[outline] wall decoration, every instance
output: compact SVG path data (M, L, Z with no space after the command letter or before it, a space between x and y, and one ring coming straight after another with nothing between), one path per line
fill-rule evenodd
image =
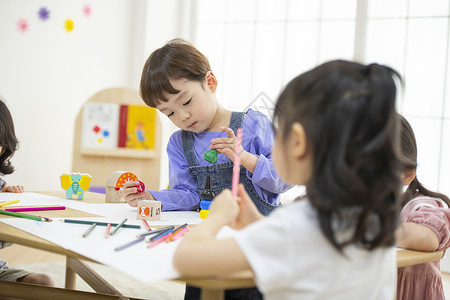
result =
M27 19L20 19L17 24L17 26L18 30L22 32L23 33L27 32L29 28L29 24Z
M68 19L65 21L65 25L66 31L70 32L73 31L74 27L74 21L72 19Z
M49 18L50 11L45 7L41 7L38 12L39 18L40 19L44 21L48 20Z
M90 17L92 13L92 9L90 5L86 4L85 6L84 4L83 11L85 17Z

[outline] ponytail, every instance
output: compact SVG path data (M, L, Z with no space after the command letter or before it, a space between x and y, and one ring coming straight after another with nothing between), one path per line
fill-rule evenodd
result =
M425 196L431 197L434 198L438 198L442 199L450 208L450 200L446 195L436 192L431 191L424 187L419 180L415 177L408 187L404 194L402 195L401 202L402 207L403 207L419 193Z

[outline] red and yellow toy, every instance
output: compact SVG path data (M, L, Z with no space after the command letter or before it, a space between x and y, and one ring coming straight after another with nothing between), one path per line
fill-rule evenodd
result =
M106 193L105 198L106 202L111 202L115 203L120 202L125 202L122 196L122 189L126 181L138 181L141 183L138 187L138 192L142 192L145 190L145 186L143 182L139 181L138 177L134 173L127 171L114 171L109 177L106 183Z

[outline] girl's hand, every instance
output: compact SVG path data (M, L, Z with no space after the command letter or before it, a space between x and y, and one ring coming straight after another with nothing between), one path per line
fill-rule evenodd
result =
M3 192L18 193L23 193L24 191L24 187L19 185L15 186L6 186L3 188Z
M221 217L226 225L232 225L236 218L239 213L239 207L237 201L237 199L233 197L230 190L228 189L222 191L219 195L215 197L210 207L210 211L207 218L214 217Z
M235 153L235 145L237 141L237 139L232 129L227 127L221 127L221 130L227 133L229 137L225 138L221 138L213 139L211 141L211 149L216 149L219 154L223 154L227 157L232 161L234 161ZM241 145L239 150L238 151L242 159L242 155L246 152Z
M155 200L155 199L147 189L143 192L139 193L137 192L140 182L138 181L128 181L124 183L123 190L123 196L125 200L129 205L133 207L137 207L137 202L141 200Z
M241 229L249 224L261 219L265 217L258 211L256 206L245 190L244 186L240 183L238 190L239 200L238 198L239 208L239 213L235 221L233 228L237 229Z

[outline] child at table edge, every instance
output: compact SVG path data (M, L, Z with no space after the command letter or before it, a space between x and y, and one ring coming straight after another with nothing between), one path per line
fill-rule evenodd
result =
M401 134L401 143L402 153L409 165L403 175L403 184L408 187L402 197L401 221L403 222L396 232L397 246L413 250L426 251L444 251L450 247L450 200L446 195L430 191L423 186L416 176L417 160L417 145L413 129L404 116L399 115L402 127ZM397 279L397 299L402 300L434 300L445 299L440 268L440 260L432 262L399 268Z
M393 77L398 75L394 70L377 64L365 65L343 61L333 61L321 65L293 79L279 96L274 113L274 123L279 126L273 149L273 160L278 173L286 183L306 186L307 198L278 209L267 217L261 216L241 186L239 190L239 198L234 198L228 189L216 196L207 219L187 233L181 241L174 255L174 265L182 277L224 276L241 271L253 271L257 286L267 299L393 299L395 294L396 276L396 253L394 233L398 223L398 202L401 192L400 174L403 169L398 142L399 125L395 110L396 88ZM215 239L219 230L228 224L239 230L231 238Z
M10 111L0 97L0 175L10 174L14 172L14 168L11 164L10 160L18 147L18 142L15 133L13 120ZM0 280L22 282L50 286L54 286L54 282L52 278L46 274L32 273L24 270L16 269L10 269L6 261L0 259ZM15 186L8 186L5 180L0 177L0 192L22 193L24 190L23 186L19 185ZM0 249L4 248L13 244L8 242L0 241Z
M270 120L262 114L251 109L244 113L232 112L219 105L216 96L217 80L212 72L207 58L188 42L180 39L174 39L152 53L145 64L141 80L141 95L145 103L160 110L180 129L171 136L167 148L169 160L169 181L170 189L158 191L147 191L137 195L137 182L129 182L124 185L124 198L132 206L136 206L138 200L153 199L161 201L164 210L194 210L199 208L200 194L205 186L206 179L210 174L212 187L216 195L226 188L230 188L234 156L235 130L243 126L243 135L241 155L241 173L240 180L261 212L266 215L280 204L279 194L291 188L281 181L273 166L271 155L271 150L273 143L273 133ZM215 164L204 160L204 153L212 149L218 150L218 159Z

